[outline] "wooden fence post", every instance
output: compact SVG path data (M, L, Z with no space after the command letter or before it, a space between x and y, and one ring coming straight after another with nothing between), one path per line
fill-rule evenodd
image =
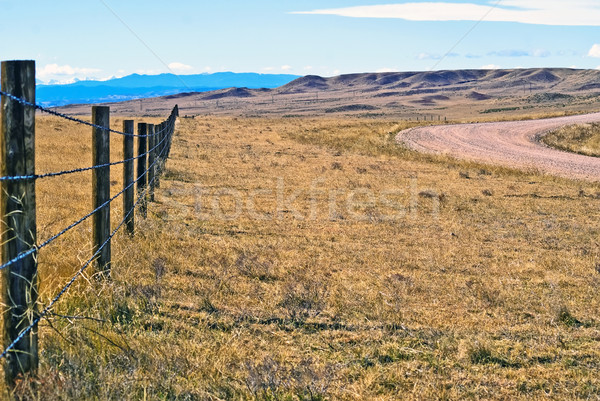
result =
M175 119L178 112L177 110L177 106L175 106L175 108L169 118L169 127L168 132L169 136L168 139L168 143L166 157L167 159L170 155L174 129Z
M148 160L148 171L149 199L150 203L155 201L154 191L155 187L154 177L155 179L155 152L154 148L155 138L155 126L152 124L148 124L148 153L149 151Z
M95 255L99 251L96 262L96 271L105 275L110 275L111 261L110 220L110 204L107 204L93 215L93 251ZM93 207L95 210L110 200L110 166L93 169L92 181L93 185ZM109 130L93 127L92 144L93 165L104 165L110 163L110 135ZM102 127L110 127L110 108L105 106L92 106L92 123Z
M158 126L158 131L160 134L156 136L155 146L157 147L156 152L157 165L156 166L155 187L160 189L160 176L162 173L162 151L161 153L162 145L162 140L164 132L164 122Z
M12 344L22 332L30 326L37 317L38 281L36 251L29 255L13 263L2 270L3 340L4 349ZM23 253L32 250L36 245L36 205L35 180L10 180L1 182L0 213L3 219L2 236L2 264L7 263ZM35 108L23 105L2 95L1 110L0 156L2 161L0 172L1 176L22 176L35 174ZM38 366L38 341L37 326L34 326L7 354L4 363L5 376L8 387L14 386L15 380L20 373L35 373ZM1 86L3 91L35 104L35 61L8 61L1 64Z
M147 184L146 164L147 158L145 154L147 151L147 130L147 123L138 123L138 144L138 152L137 175L137 187L138 197L143 195ZM143 218L147 217L146 197L145 194L140 202L140 211Z
M134 234L135 221L134 200L135 196L134 179L134 136L134 120L125 120L123 123L123 132L131 135L125 135L123 138L123 155L125 162L123 168L123 184L124 188L123 203L123 208L124 218L129 213L128 217L126 219L126 228L128 233L133 236Z

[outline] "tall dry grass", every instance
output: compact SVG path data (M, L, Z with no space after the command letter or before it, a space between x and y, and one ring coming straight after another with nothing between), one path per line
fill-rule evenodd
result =
M599 185L415 154L397 147L392 137L405 123L339 119L247 119L207 117L179 120L172 154L162 185L146 220L137 219L135 239L120 235L114 242L113 282L82 281L56 306L55 315L41 325L41 366L39 377L17 389L24 399L35 392L40 399L261 399L269 400L370 399L595 399L600 397L599 334ZM38 125L40 171L89 164L89 134L53 118L41 118ZM41 231L51 233L90 208L89 177L84 176L67 183L45 182L38 187ZM44 303L89 254L90 228L85 226L41 255ZM114 190L122 184L116 168ZM119 138L114 138L113 149L119 148Z
M550 146L563 150L590 156L600 157L600 124L595 123L587 124L574 125L562 128L545 135L542 139L543 142Z

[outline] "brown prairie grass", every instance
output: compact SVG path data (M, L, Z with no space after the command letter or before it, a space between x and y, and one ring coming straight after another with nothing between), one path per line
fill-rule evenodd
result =
M573 125L556 130L544 136L541 140L548 145L563 150L590 156L600 157L600 124L595 123L585 124Z
M408 123L344 119L251 119L216 117L179 120L171 160L147 219L136 219L136 238L120 234L113 243L113 281L80 280L41 326L41 365L39 375L19 385L17 396L44 399L263 399L268 400L523 399L596 399L600 397L599 300L600 185L416 154L395 145L393 136ZM89 175L39 183L38 190L40 229L47 236L90 209ZM38 171L86 165L91 158L86 131L50 117L38 120ZM90 254L90 227L84 226L39 256L44 304ZM121 186L120 169L114 169L114 192ZM113 214L114 225L121 219L118 208ZM120 138L115 137L112 149L120 149Z

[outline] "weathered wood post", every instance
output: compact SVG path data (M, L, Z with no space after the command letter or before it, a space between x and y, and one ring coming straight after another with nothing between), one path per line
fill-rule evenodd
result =
M105 276L110 275L111 261L110 220L110 204L106 204L93 215L93 250L94 254L98 253L96 261L96 271ZM92 127L92 153L94 166L110 164L110 134L108 129L110 126L110 108L105 106L92 106L92 123L101 127L106 127L106 129ZM97 209L110 200L110 166L104 166L93 170L92 182L93 186L93 208Z
M137 180L137 188L138 196L144 196L140 202L140 212L144 219L147 217L147 211L145 190L147 183L146 165L147 157L146 153L147 151L147 123L138 123L138 144Z
M178 115L178 106L176 105L171 114L169 118L169 128L168 130L169 134L167 152L166 157L167 159L170 155L174 130L175 120Z
M11 264L2 270L3 345L6 350L37 318L38 280L36 251ZM10 180L1 182L0 211L3 220L2 235L2 264L8 263L22 254L35 248L37 240L36 229L36 205L35 180ZM12 99L2 96L1 103L1 128L0 137L1 176L26 176L35 174L35 107L23 105ZM6 355L4 366L5 377L8 387L12 387L19 373L35 373L38 366L38 341L37 326L35 326L20 339ZM1 64L1 87L3 91L35 104L35 61L8 61Z
M123 204L123 208L124 218L126 215L126 227L127 231L130 235L134 235L135 220L134 201L135 196L134 179L134 120L125 120L123 123L123 132L127 134L123 138L123 154L125 162L123 168L123 183L124 187Z
M148 124L148 152L149 152L148 159L148 171L149 199L150 203L155 201L154 193L155 185L154 179L155 177L155 151L154 147L155 141L155 126L152 124Z
M158 130L159 134L156 138L155 145L157 147L156 152L157 165L156 166L155 187L160 189L160 177L162 173L162 151L161 153L162 145L162 140L164 133L164 122L158 126Z

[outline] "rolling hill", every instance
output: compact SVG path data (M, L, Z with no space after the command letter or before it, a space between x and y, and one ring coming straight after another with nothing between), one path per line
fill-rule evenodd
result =
M560 113L569 113L600 110L600 70L555 69L472 70L346 74L329 78L312 75L297 78L276 88L253 88L247 85L230 87L207 92L185 90L183 94L173 94L167 97L156 97L135 102L112 103L113 111L123 114L142 113L149 115L162 114L177 102L184 115L213 114L252 116L309 116L338 114L373 117L439 119L474 118L483 114L501 113L514 115ZM86 114L86 105L64 109L71 112Z

